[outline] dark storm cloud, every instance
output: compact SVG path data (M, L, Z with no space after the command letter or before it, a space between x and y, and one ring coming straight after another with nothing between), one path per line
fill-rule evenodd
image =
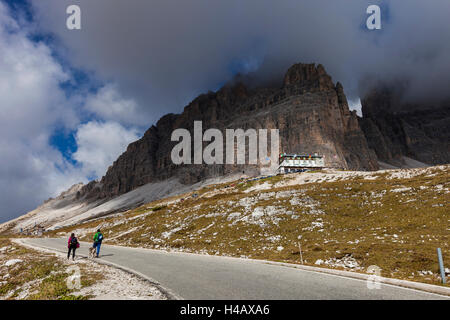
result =
M137 101L143 119L151 123L167 112L180 112L183 106L199 93L214 89L232 78L235 72L256 71L263 80L279 79L289 66L296 62L314 62L323 64L336 81L341 81L350 98L358 97L360 80L370 78L409 80L411 94L422 97L441 96L447 93L450 83L450 24L448 20L450 5L449 0L371 1L360 0L346 1L227 0L223 1L191 0L167 0L153 1L131 0L38 0L32 1L37 12L38 26L55 33L62 43L60 50L76 66L94 71L100 79L117 83L122 94ZM82 10L82 31L70 31L65 28L66 7L71 4L79 4ZM382 8L382 31L368 31L365 27L366 9L371 4L379 4Z

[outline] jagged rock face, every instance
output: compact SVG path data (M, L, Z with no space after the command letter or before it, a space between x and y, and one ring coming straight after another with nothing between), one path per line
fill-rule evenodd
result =
M362 101L362 108L363 118L359 121L370 147L374 150L380 160L385 162L400 161L402 156L413 158L427 164L433 165L450 163L450 102L444 102L437 104L415 104L402 102L400 91L393 88L379 87L369 92Z
M174 165L171 160L171 150L177 142L171 142L171 133L178 128L184 128L189 130L193 136L194 121L203 121L203 131L210 128L219 128L223 133L227 129L279 129L281 151L292 153L319 153L325 155L326 165L345 169L376 170L378 166L375 154L368 146L355 112L350 112L346 98L341 84L334 85L331 78L321 65L307 64L296 64L289 69L280 88L249 88L241 83L224 87L216 93L210 93L199 96L186 107L180 115L169 114L163 117L144 134L143 138L129 145L128 149L114 162L100 182L87 185L79 197L100 198L110 198L127 192L147 183L163 180L176 175L183 183L191 184L207 178L239 172L256 175L261 168L257 165Z

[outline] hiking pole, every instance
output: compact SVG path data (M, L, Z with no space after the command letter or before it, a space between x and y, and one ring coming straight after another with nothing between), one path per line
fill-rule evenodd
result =
M441 248L437 248L437 252L439 265L442 281L443 284L447 283L446 282L445 270L444 267L442 255Z

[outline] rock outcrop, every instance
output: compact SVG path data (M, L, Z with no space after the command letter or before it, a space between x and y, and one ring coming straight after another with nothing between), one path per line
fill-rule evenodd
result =
M375 151L379 160L396 165L401 165L403 155L430 165L445 164L450 163L450 101L437 103L407 103L402 98L401 91L392 87L388 88L380 86L370 91L362 101L362 110L363 116L360 120L360 125L364 132L370 148Z
M280 87L260 88L251 88L240 82L225 86L217 92L200 95L187 106L181 114L169 114L163 117L145 133L141 139L129 145L126 151L114 162L100 182L91 182L78 194L78 198L108 199L130 191L147 183L161 181L176 176L182 183L191 184L208 178L242 172L250 175L258 173L261 167L257 165L174 165L171 160L171 150L177 142L171 142L171 133L178 128L184 128L189 130L193 136L194 121L202 121L204 130L209 128L226 129L279 129L281 151L292 153L312 153L317 152L324 155L327 166L356 170L377 170L378 166L375 154L368 146L366 139L361 129L355 112L350 112L343 88L340 83L334 84L322 65L306 64L296 64L288 70Z

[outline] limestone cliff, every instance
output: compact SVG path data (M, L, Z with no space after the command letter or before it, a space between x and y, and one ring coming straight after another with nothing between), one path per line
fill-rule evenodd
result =
M248 174L258 174L260 167L255 165L174 165L171 160L171 151L176 142L171 142L171 133L178 128L186 128L193 134L194 121L203 121L203 131L209 128L228 129L279 129L281 151L292 153L310 153L317 152L324 155L327 166L356 170L377 170L378 166L375 154L368 146L355 112L350 112L344 90L340 83L334 84L322 65L306 64L296 64L289 69L279 87L259 88L251 88L240 82L225 86L217 92L200 95L187 106L181 114L169 114L163 117L145 133L141 139L129 145L128 149L114 162L100 182L91 182L78 194L78 198L85 197L95 199L111 198L130 191L147 183L160 181L173 177L179 178L182 183L191 184L207 178L241 172Z
M398 165L402 160L402 156L406 156L430 165L445 164L450 163L450 102L428 103L415 103L407 102L402 97L401 91L392 87L380 86L371 90L362 101L363 118L359 120L370 147L375 151L379 160Z

